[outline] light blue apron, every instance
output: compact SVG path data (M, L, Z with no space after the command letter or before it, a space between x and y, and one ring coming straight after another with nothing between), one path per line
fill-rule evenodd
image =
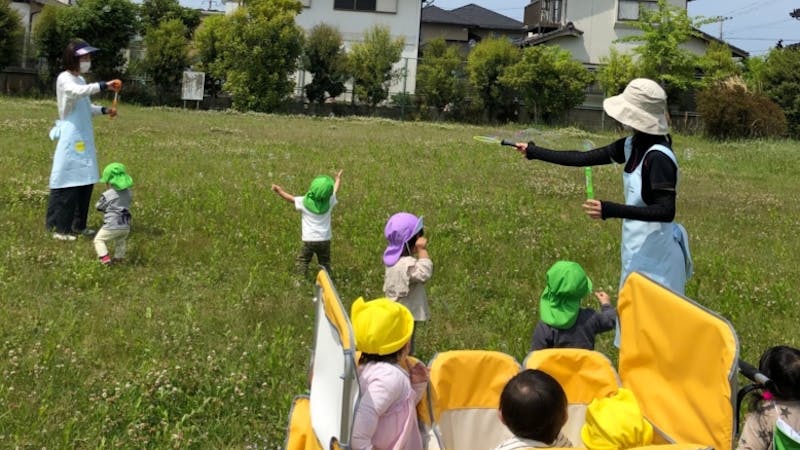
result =
M688 236L682 226L673 222L648 222L636 220L623 219L621 251L622 270L620 280L620 290L629 274L635 271L642 273L680 295L685 294L685 284L692 271L692 263L688 243ZM642 197L642 166L647 154L652 151L659 151L669 157L677 167L677 162L673 154L666 146L655 145L647 151L633 173L623 172L623 181L625 192L625 204L633 206L647 206ZM632 147L630 137L625 144L625 154L626 160L631 157Z
M77 100L73 109L63 120L58 120L50 131L49 135L52 140L58 140L54 156L49 186L52 189L90 185L98 182L99 176L94 139L91 104L88 97L84 97Z
M686 280L692 275L693 267L686 230L682 225L671 222L651 222L623 219L621 250L622 269L619 286L620 291L630 272L639 272L677 293L684 296ZM672 152L664 145L654 145L645 154L633 172L629 173L623 171L623 182L625 193L625 204L633 206L647 206L642 197L642 166L648 152L659 151L669 157L677 167L677 162ZM632 150L632 139L627 138L624 149L626 162L631 156ZM617 323L615 345L619 348L620 336L619 323Z

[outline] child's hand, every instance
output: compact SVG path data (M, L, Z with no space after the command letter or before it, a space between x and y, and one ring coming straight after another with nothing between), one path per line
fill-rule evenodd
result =
M412 384L424 383L428 382L429 376L428 368L420 361L410 369L410 380Z
M278 192L282 189L281 188L280 186L276 184L272 184L271 187L271 189L272 191L277 193Z
M340 179L343 172L344 171L340 169L336 174L335 177L336 179Z
M610 297L607 293L601 290L602 291L599 291L595 292L595 297L596 296L601 305L609 305L611 304Z
M418 238L415 244L415 249L416 251L423 250L427 249L427 240L428 239L423 236Z

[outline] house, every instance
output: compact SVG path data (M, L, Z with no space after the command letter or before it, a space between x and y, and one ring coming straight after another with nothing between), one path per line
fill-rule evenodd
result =
M36 68L36 60L34 48L32 42L32 32L39 14L46 5L69 5L74 2L70 0L14 0L10 2L11 8L17 12L20 16L23 28L24 38L22 45L21 60L19 64L19 68Z
M445 10L434 5L427 6L422 9L421 20L421 46L433 39L442 38L450 44L459 45L466 52L476 43L487 37L505 37L515 42L520 41L526 37L527 33L522 22L497 13L474 4L470 4L451 10Z
M524 23L529 35L523 40L523 45L556 45L570 52L575 59L590 67L599 65L604 57L608 57L611 48L616 47L620 52L629 53L641 43L616 43L618 39L640 33L630 22L640 19L640 11L644 8L657 9L657 0L532 0L525 8ZM710 42L720 40L697 29L699 35L683 45L688 49L699 55L704 53ZM728 44L734 57L745 58L749 56L747 52ZM668 0L669 4L686 10L688 0Z
M400 61L395 65L395 69L401 69L407 74L390 87L390 95L401 92L414 93L416 82L416 71L419 42L420 17L422 5L421 0L301 0L304 10L295 18L298 25L308 31L318 24L323 23L338 28L343 38L345 47L349 48L362 41L364 32L377 25L387 26L393 39L401 36L405 42ZM310 74L299 70L296 76L297 88L296 93L299 98L303 95L303 86L310 81ZM228 12L236 8L235 2L229 2L225 4ZM350 100L348 94L343 100Z

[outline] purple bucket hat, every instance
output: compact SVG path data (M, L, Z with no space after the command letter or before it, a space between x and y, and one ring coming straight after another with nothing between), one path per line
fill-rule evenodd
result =
M383 255L383 261L386 266L392 266L397 263L402 253L405 244L415 236L423 227L423 218L404 212L399 212L390 217L385 227L384 234L388 242L386 249Z

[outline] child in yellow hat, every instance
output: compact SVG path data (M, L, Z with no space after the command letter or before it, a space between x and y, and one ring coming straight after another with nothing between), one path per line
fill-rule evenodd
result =
M361 395L356 413L351 444L353 450L375 449L408 450L421 450L423 445L416 412L416 406L422 396L428 381L428 370L422 362L415 364L408 372L399 365L409 356L410 342L414 327L414 320L410 310L401 304L385 298L365 302L363 298L358 298L351 307L351 319L357 348L361 353L358 370Z
M543 371L535 369L527 369L510 378L501 393L499 411L500 419L515 436L499 444L494 450L519 450L535 448L557 447L561 448L572 447L572 443L561 431L568 418L568 405L566 395L558 381Z
M312 180L308 192L303 196L294 196L283 189L280 185L272 184L271 190L288 202L293 204L296 210L301 213L301 235L303 246L297 258L297 270L300 276L305 276L312 258L316 254L318 264L330 272L330 247L332 234L331 219L331 210L338 203L336 195L341 184L342 169L335 174L335 179L327 175L321 175Z
M587 450L622 450L650 445L653 439L653 427L643 416L633 392L625 388L619 388L618 392L612 396L593 400L587 408L585 422L581 430L581 438Z

